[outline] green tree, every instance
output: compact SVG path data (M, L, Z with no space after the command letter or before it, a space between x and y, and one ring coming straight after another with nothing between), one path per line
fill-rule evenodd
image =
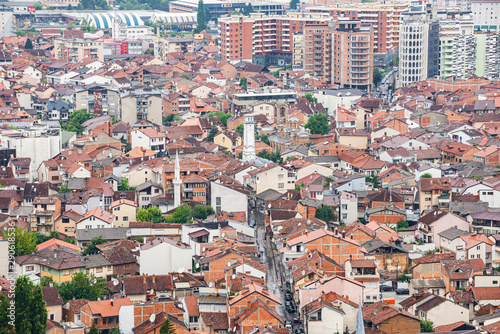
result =
M227 120L234 115L230 113L229 112L225 113L221 111L217 111L217 112L214 113L214 112L208 114L207 117L217 117L221 122L224 126L227 126Z
M248 85L248 81L246 77L242 77L241 79L240 77L240 85L239 83L240 87L241 87L246 90L247 90Z
M41 5L37 3L38 4L34 4L34 6L37 12L38 11L43 9Z
M128 179L124 178L121 178L120 185L118 187L118 191L129 191L136 190L136 188L134 187L130 187L128 184Z
M382 80L383 78L382 72L381 72L379 68L375 67L374 66L373 73L373 82L374 86L378 86Z
M372 183L374 188L378 188L379 185L378 180L378 175L376 174L371 174L373 175L365 176L365 181L371 183Z
M248 16L249 14L254 12L254 10L252 5L250 2L244 7L243 14Z
M12 320L9 317L9 312L8 310L10 303L8 299L5 294L1 293L0 294L0 334L14 334L14 328L8 323Z
M270 142L267 135L255 135L255 139L258 140L262 141L263 142L268 145L270 145Z
M290 3L290 9L296 9L298 8L297 5L300 4L300 0L291 0Z
M31 309L31 316L30 318L32 322L32 333L36 334L37 333L41 334L46 333L47 321L47 311L45 303L43 299L43 295L42 288L39 284L34 288Z
M15 324L15 330L16 334L42 334L46 332L47 320L47 310L43 299L42 288L40 285L34 287L31 281L25 276L21 276L16 280L15 295L14 299L16 315Z
M313 134L319 134L324 135L329 133L330 129L329 125L328 118L325 114L321 113L316 113L309 117L309 118L305 126L306 128L310 129L310 133Z
M20 256L24 255L31 254L37 251L35 234L32 232L24 231L19 227L12 228L8 228L7 230L2 230L2 234L4 239L10 240L10 239L14 238L15 256Z
M87 109L81 109L74 111L70 116L66 125L62 127L65 131L76 132L80 136L83 132L83 128L81 124L82 124L88 120L91 119L95 117L94 115L87 112Z
M150 48L149 48L143 53L145 54L154 56L154 50Z
M66 9L69 10L73 10L74 9L72 5L70 4L69 4Z
M421 175L420 178L432 178L432 175L429 173L425 173Z
M316 209L315 217L328 223L328 222L337 220L337 217L331 207L324 205Z
M28 38L25 44L25 50L32 49L33 49L33 44L31 40L29 39L31 38Z
M95 254L99 253L99 248L98 250L97 245L100 245L108 242L102 238L104 237L100 236L98 236L93 238L92 238L90 242L85 246L82 252L82 255L88 255Z
M171 126L171 123L175 121L178 121L182 119L180 116L173 114L168 114L167 116L163 117L162 122L163 120L163 125L167 126Z
M202 204L200 204L195 206L194 206L193 210L192 208L191 216L196 219L205 219L209 216L215 213L212 207L210 206L206 206Z
M197 21L197 27L194 31L195 35L197 33L199 33L205 29L206 25L206 20L205 9L204 5L203 0L199 0L198 4Z
M429 320L423 320L421 321L420 322L420 332L423 333L430 332L434 332L433 326L433 322Z
M92 323L92 325L88 333L89 334L99 334L99 330L98 329L95 325L95 323Z
M168 317L166 317L164 322L160 329L160 334L175 334L176 332L174 326L171 322Z
M235 128L235 132L240 134L243 135L244 130L244 126L242 123L240 124Z
M185 78L183 79L191 80L192 78L187 74L182 74L178 76L181 78Z
M109 7L106 0L81 0L80 4L81 3L83 7L83 9L98 10L107 10Z
M190 221L191 211L191 207L185 204L183 204L178 207L177 207L173 213L168 216L167 221L170 223L182 224L186 223Z
M409 225L407 221L405 220L401 220L399 221L398 221L397 225L397 229L400 230L405 230Z
M309 92L306 92L302 97L302 98L306 98L309 103L317 103L318 101L316 97L315 97L313 93Z
M205 27L206 27L208 23L212 20L212 16L210 11L211 10L207 9L205 11Z
M61 186L59 190L59 193L68 193L69 191L68 185L69 184L65 183L62 185Z
M119 327L113 327L115 328L111 328L108 333L109 334L122 334L121 329L120 331Z
M15 35L18 37L25 37L26 35L25 31L21 30L17 30L16 32L15 30Z
M206 138L207 142L212 142L213 144L214 138L219 132L218 128L215 126L213 127L212 127L209 133Z
M73 275L71 281L67 281L56 285L57 288L64 302L65 302L74 298L77 299L86 299L94 301L104 297L106 280L97 278L93 275L88 273L80 272Z
M279 149L272 153L271 153L266 150L263 150L258 153L257 156L265 159L270 160L277 163L281 163L282 162L281 153Z
M138 222L147 222L160 223L165 222L165 217L163 217L161 210L157 207L150 207L146 209L141 209L137 210L136 216Z

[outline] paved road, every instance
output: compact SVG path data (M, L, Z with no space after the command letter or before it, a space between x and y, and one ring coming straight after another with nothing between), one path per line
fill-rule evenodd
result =
M293 320L293 317L284 308L285 295L284 282L284 268L281 262L281 258L276 248L275 244L270 241L266 236L264 222L264 214L257 212L251 212L249 216L256 221L256 228L257 246L263 262L266 266L268 272L266 284L270 292L274 294L280 298L283 304L277 308L278 313L282 316L284 320Z

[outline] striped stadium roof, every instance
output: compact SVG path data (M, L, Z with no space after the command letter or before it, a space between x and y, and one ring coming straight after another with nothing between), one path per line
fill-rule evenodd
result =
M162 13L155 13L151 18L151 22L155 23L178 24L180 25L185 24L197 24L197 13L168 13L164 12Z
M104 29L112 27L112 23L113 17L118 16L121 20L122 23L126 23L128 27L129 26L140 26L145 24L138 14L125 12L120 13L110 12L105 13L90 13L86 14L85 19L89 25L94 25L98 29Z

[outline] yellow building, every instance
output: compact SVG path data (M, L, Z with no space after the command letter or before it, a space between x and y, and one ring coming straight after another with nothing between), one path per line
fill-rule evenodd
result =
M222 147L223 147L231 152L234 152L235 148L243 144L243 138L239 133L231 132L221 132L214 137L214 144L218 145Z

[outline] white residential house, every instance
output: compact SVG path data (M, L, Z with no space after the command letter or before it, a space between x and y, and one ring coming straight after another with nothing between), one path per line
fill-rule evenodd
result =
M406 306L405 308L409 313L413 314L423 320L428 320L432 321L434 326L438 326L447 325L451 323L455 323L460 321L469 322L469 310L466 308L457 304L452 301L441 296L437 296L429 293L420 298L416 299L410 306Z
M348 225L354 222L358 219L358 202L356 194L345 191L342 191L340 195L340 215L339 219L345 224Z
M441 169L438 168L430 165L422 165L416 170L415 171L415 179L416 181L420 180L421 176L425 174L430 174L432 178L438 178L442 177L442 173Z
M224 211L225 212L245 212L247 215L248 201L248 195L245 190L232 188L221 184L217 182L210 182L211 196L211 202L212 206L216 213Z
M344 321L345 312L338 306L326 301L321 297L312 301L304 306L302 311L304 328L308 334L340 333L341 333L345 330Z
M84 214L81 219L76 225L77 230L81 229L85 229L90 230L88 229L108 228L112 228L113 226L114 215L100 208L96 208Z
M192 257L195 255L192 247L179 241L175 241L166 237L159 237L142 245L140 249L140 257L139 261L140 267L140 274L153 275L165 275L174 272L183 272L192 268Z
M163 151L165 148L166 141L166 137L165 133L156 130L152 128L147 128L143 129L139 129L131 131L131 142L132 148L136 147L140 147L157 152L157 153Z

